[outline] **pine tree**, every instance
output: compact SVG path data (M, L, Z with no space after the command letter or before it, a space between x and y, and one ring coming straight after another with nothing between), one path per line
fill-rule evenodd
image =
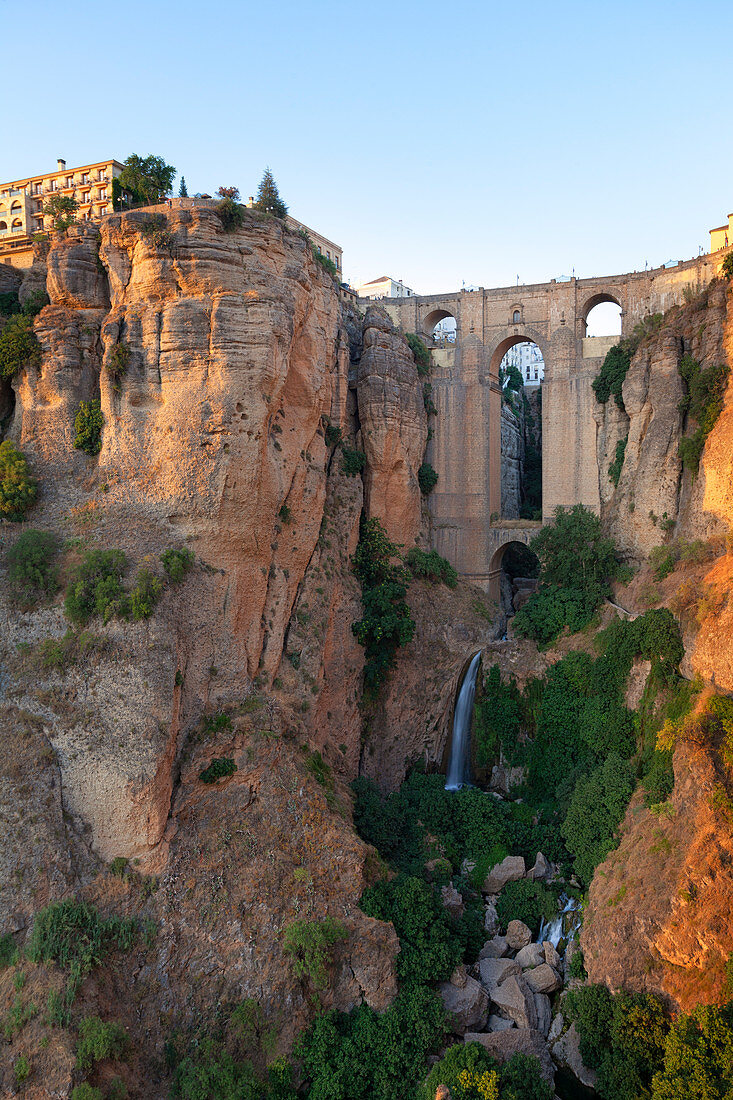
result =
M179 191L179 197L188 197L188 193L185 178L185 176L182 176L181 179Z
M281 198L274 178L270 169L266 168L259 186L257 197L254 207L261 212L270 214L280 218L285 218L289 209Z

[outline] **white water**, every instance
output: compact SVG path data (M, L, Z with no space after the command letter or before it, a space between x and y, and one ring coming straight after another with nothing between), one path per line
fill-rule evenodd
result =
M455 705L451 749L445 789L454 792L470 782L470 731L475 691L476 680L481 653L477 652L472 659L464 676Z
M550 942L557 950L562 940L566 945L579 927L580 921L579 915L576 911L579 905L575 898L568 898L563 893L560 897L560 904L564 904L561 912L552 922L542 921L537 942Z

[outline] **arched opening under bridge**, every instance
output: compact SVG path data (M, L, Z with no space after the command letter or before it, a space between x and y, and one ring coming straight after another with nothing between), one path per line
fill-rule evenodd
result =
M494 354L494 362L501 355L498 367L502 396L501 450L502 476L501 515L504 519L540 520L542 515L542 384L545 367L543 354L538 344L516 334L501 343Z
M423 323L423 334L436 346L455 345L457 338L457 321L454 315L443 309L435 309L428 314Z
M525 604L533 592L537 589L540 566L539 560L529 548L526 541L519 541L511 536L511 532L507 531L507 541L498 547L492 558L490 567L502 612L510 618ZM528 534L522 533L522 537L528 539L537 532L531 530Z
M592 297L585 305L583 311L583 336L587 338L607 337L614 336L620 337L622 329L622 307L615 297L609 294L599 294Z

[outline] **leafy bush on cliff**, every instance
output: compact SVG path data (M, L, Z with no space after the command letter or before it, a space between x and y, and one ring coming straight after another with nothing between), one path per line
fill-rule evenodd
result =
M36 479L32 477L29 465L24 455L11 440L5 440L0 445L0 518L19 522L34 502L38 492Z
M40 359L40 347L33 328L33 317L19 313L11 316L0 332L0 378L11 378L21 371L39 363Z
M481 1044L473 1042L453 1045L434 1067L418 1091L418 1100L434 1100L439 1085L445 1085L450 1089L452 1100L552 1100L554 1091L542 1077L538 1059L518 1053L500 1067Z
M698 361L688 354L683 356L678 366L679 373L685 384L686 391L679 407L684 416L691 419L697 424L692 434L684 436L679 442L679 455L684 467L690 470L693 476L697 474L700 460L705 443L723 408L725 389L730 368L723 364L703 369Z
M25 607L32 607L45 597L53 595L58 589L58 568L56 564L58 549L58 539L51 531L29 530L22 533L16 542L7 552L8 580L11 598L15 604Z
M160 560L170 583L175 585L181 582L195 563L195 554L186 548L170 548L161 555Z
M140 204L155 205L169 194L176 174L176 169L166 163L162 157L152 154L144 157L132 153L124 162L122 171L119 177L119 187L131 193L133 203Z
M652 1100L679 1100L683 1097L698 1100L724 1098L733 1094L733 1001L723 1006L700 1006L689 1016L679 1015L673 1023L665 1041L663 1065L652 1081Z
M125 597L121 580L126 567L126 559L122 550L91 550L77 567L72 576L67 589L64 606L66 614L72 621L86 623L94 615L100 615L106 623L112 616L126 613Z
M497 915L502 928L506 930L509 922L516 919L522 921L532 930L535 939L543 920L552 920L557 914L558 909L556 894L542 883L523 879L507 884L500 893L497 903Z
M638 347L632 341L622 339L619 343L610 348L605 357L599 373L592 384L597 400L604 405L609 399L613 395L618 406L623 409L622 386L629 369L632 357Z
M423 377L429 374L431 366L431 358L430 351L420 337L414 333L406 333L405 338L413 354L418 374Z
M311 1028L296 1044L295 1055L301 1059L308 1100L401 1100L414 1095L427 1070L427 1057L439 1047L446 1033L445 1014L440 997L427 987L418 985L402 991L386 1011L380 1014L363 1004L348 1014L330 1011L318 1017Z
M316 261L334 280L338 281L340 276L339 270L334 261L322 253L317 247L313 246L313 256Z
M502 750L507 754L511 754L516 746L522 715L521 694L513 678L503 682L499 666L495 664L484 674L480 697L475 706L472 731L476 761L481 768L490 766Z
M341 468L342 472L349 476L355 476L361 473L366 463L366 457L365 453L357 449L352 449L342 444Z
M367 915L383 921L391 921L400 940L400 951L396 964L397 977L404 983L421 983L447 980L455 967L463 958L463 946L455 934L454 922L448 914L435 890L418 877L401 874L391 881L380 881L365 890L358 905Z
M348 938L348 933L344 923L330 916L319 920L294 922L286 927L283 934L283 950L290 958L296 976L309 979L316 991L324 989L327 983L327 966L330 961L331 949L337 942Z
M98 1016L92 1016L81 1020L78 1025L79 1035L76 1051L77 1056L76 1065L82 1072L89 1072L97 1062L107 1059L121 1059L129 1043L129 1038L123 1026L113 1022L105 1022Z
M437 483L438 479L437 473L429 462L424 462L420 467L418 471L418 482L422 495L429 495L432 491Z
M609 466L609 477L614 486L618 486L623 465L628 438L628 436L616 442L614 458Z
M574 858L575 872L588 885L596 867L616 845L616 831L622 820L635 786L635 773L631 764L612 752L602 764L587 777L579 779L575 787L561 832L569 851Z
M414 576L438 582L443 582L450 588L455 588L457 584L457 573L447 560L441 556L434 550L427 552L423 551L417 547L413 547L408 552L405 558L405 562Z
M104 424L104 416L101 410L101 399L93 399L88 402L81 401L74 423L75 435L74 447L81 450L90 455L97 455L101 449L101 435Z
M138 571L134 585L129 594L129 609L133 619L137 621L149 618L152 614L162 594L163 586L161 580L148 569L144 567Z
M171 1095L186 1100L296 1100L297 1095L292 1084L292 1068L285 1058L277 1058L268 1065L264 1073L258 1072L250 1060L231 1053L222 1038L207 1035L190 1044L188 1051L176 1062ZM171 1043L166 1050L171 1051Z
M394 664L397 650L412 639L416 627L406 600L406 582L409 576L403 566L392 561L399 556L399 547L388 539L385 531L377 518L362 520L358 545L352 559L353 569L360 582L362 591L363 618L352 624L352 631L365 650L364 689L367 697L375 697L385 675Z
M535 592L512 620L512 631L519 637L533 639L541 650L550 645L566 627L572 635L588 626L604 596L604 590L598 586L585 591L548 584Z

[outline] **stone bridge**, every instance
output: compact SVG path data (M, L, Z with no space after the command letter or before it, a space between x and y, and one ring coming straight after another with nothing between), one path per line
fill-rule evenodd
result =
M450 316L456 320L456 342L433 345L431 382L437 411L427 457L438 473L438 483L430 498L434 547L464 576L495 594L499 547L490 531L490 520L501 515L501 395L498 373L503 354L516 343L533 340L540 348L545 362L542 413L542 493L544 521L552 517L556 505L582 503L598 511L600 504L596 442L595 399L591 386L606 353L617 338L585 336L588 314L599 303L612 302L621 306L623 336L648 314L664 312L683 301L686 287L699 292L718 273L725 251L660 268L621 275L517 286L379 301L402 331L418 333L429 345L435 323ZM526 541L517 535L504 541Z

